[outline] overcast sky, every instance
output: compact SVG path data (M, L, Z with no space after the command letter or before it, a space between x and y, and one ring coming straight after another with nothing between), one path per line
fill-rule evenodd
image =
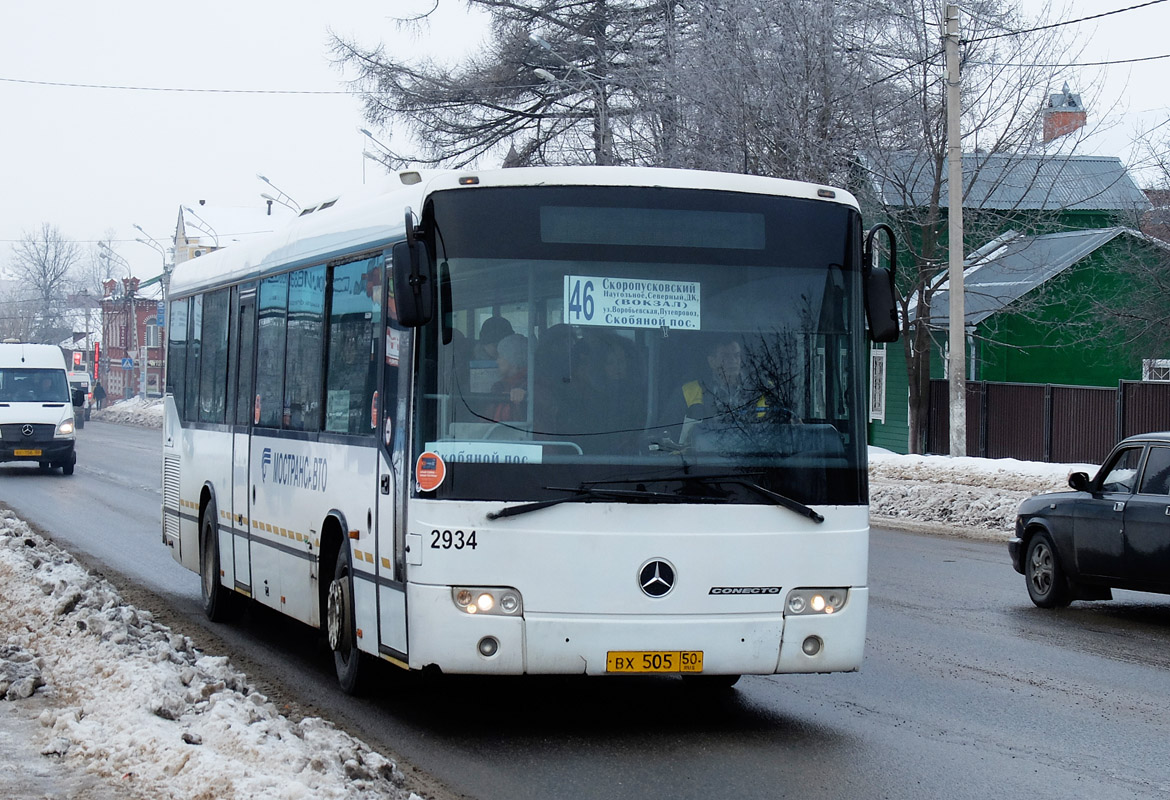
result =
M180 205L263 206L260 192L271 191L254 176L261 172L304 206L362 182L364 171L378 168L364 159L359 100L345 95L156 91L58 86L51 83L180 89L338 91L344 76L329 62L327 30L434 56L465 52L484 36L482 21L469 18L462 0L441 0L436 33L420 41L398 31L390 15L430 6L429 0L278 0L204 0L188 3L147 0L24 2L5 0L0 10L0 270L9 262L12 242L49 221L86 248L112 230L117 250L143 279L160 272L161 257L136 239L135 222L166 245L173 235ZM1170 113L1169 59L1071 72L1068 79L1091 113L1108 111L1116 125L1097 149L1129 160L1128 144L1135 126L1165 121ZM1082 61L1104 61L1170 54L1170 2L1076 26L1089 39ZM1071 0L1068 15L1078 17L1138 4L1145 0ZM1039 10L1040 0L1024 0L1026 8Z

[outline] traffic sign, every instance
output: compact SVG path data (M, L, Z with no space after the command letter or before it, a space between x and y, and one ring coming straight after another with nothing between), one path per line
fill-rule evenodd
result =
M133 369L133 359L129 357L125 357L121 359L121 365L123 370L129 371Z

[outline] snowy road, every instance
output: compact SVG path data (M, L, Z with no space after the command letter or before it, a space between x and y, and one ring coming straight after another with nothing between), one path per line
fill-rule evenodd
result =
M360 736L376 750L433 774L456 793L478 798L813 797L981 798L998 796L1065 797L1163 797L1170 788L1170 766L1163 755L1170 722L1161 711L1170 685L1170 599L1118 591L1113 603L1079 603L1055 614L1031 607L1020 577L1008 565L1002 540L987 542L875 530L871 552L871 605L866 663L859 675L746 677L728 697L698 700L672 679L628 682L583 679L447 680L431 686L387 669L379 696L363 702L343 697L333 688L329 665L313 635L255 609L237 626L206 631L185 609L197 594L196 575L179 571L185 586L165 579L156 595L171 598L155 614L211 652L220 644L278 706L324 716ZM60 495L61 476L0 477L0 499L30 506L29 518L96 550L111 543L74 530L80 518L93 530L94 509L120 506L139 494L144 507L111 513L127 540L100 558L109 570L133 575L159 546L156 489L135 486L153 443L146 437L141 458L119 455L127 474L86 475L79 463L80 488ZM969 465L984 476L941 475L939 466L892 459L882 469L911 479L875 479L874 490L893 511L942 504L949 495L971 492L946 512L968 527L1014 498L1002 498L1029 479ZM253 766L284 777L284 768L276 761ZM1034 481L1053 483L1050 468ZM991 489L971 488L979 483L1008 485Z

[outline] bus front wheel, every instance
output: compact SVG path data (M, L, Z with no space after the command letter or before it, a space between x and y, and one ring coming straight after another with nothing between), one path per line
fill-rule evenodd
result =
M200 558L201 596L203 608L206 617L213 622L220 622L228 620L232 598L230 591L221 585L220 578L220 560L216 503L213 498L207 503L200 521Z
M348 694L358 694L363 670L363 659L357 643L353 596L353 574L350 549L344 542L337 557L333 578L329 586L326 601L326 622L328 642L333 653L336 672L341 689Z

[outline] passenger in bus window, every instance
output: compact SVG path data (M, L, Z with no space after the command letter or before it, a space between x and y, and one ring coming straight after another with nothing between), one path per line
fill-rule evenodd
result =
M475 359L492 361L496 360L498 352L498 343L506 337L515 334L511 324L506 318L499 316L493 316L484 321L480 329L475 355Z
M493 410L491 416L495 421L518 421L526 418L527 377L527 339L523 335L513 334L500 339L497 348L498 379L492 388L492 393L500 396L500 401Z

